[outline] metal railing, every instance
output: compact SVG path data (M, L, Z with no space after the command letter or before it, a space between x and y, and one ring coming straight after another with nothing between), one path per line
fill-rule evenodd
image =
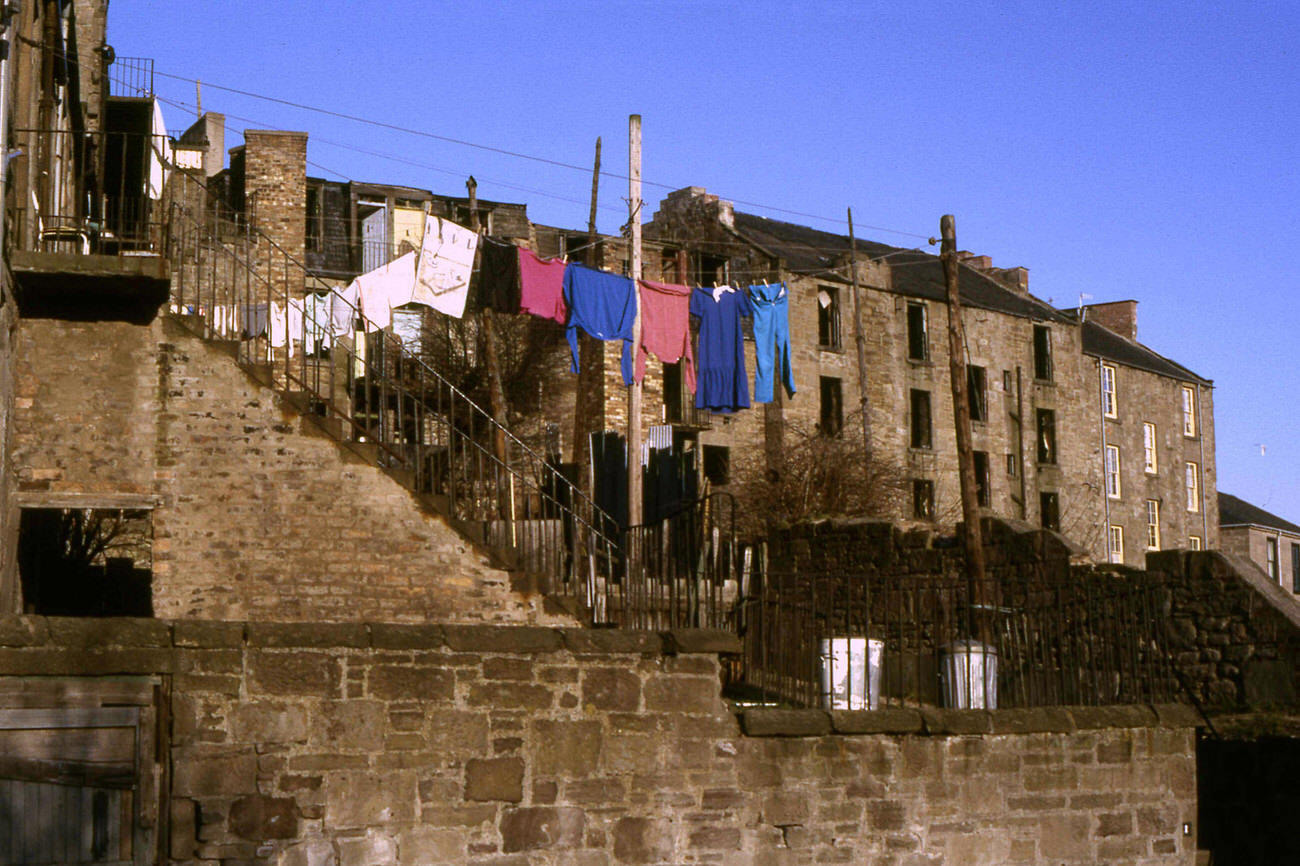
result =
M15 145L30 163L15 163L16 182L30 184L14 211L14 241L18 248L35 251L109 255L160 250L165 213L160 204L171 169L172 143L167 136L133 133L21 129L15 131Z
M108 74L111 96L148 97L154 95L154 60L150 58L116 56L108 67Z
M173 267L172 311L182 316L207 339L227 341L240 361L257 371L335 437L358 448L441 511L463 533L497 553L506 565L541 576L544 590L593 606L606 590L597 588L617 574L618 542L608 517L578 487L402 343L401 338L369 321L357 307L337 293L318 295L305 291L307 272L302 264L250 225L223 220L216 205L208 203L203 211L182 203L194 198L182 195L169 211L167 256Z
M663 519L630 528L624 532L625 569L616 581L605 582L599 610L607 611L607 620L627 628L656 629L704 627L719 628L730 627L729 616L737 593L737 552L735 536L735 500L730 494L715 493L687 505Z
M1177 700L1179 691L1168 657L1161 590L1149 583L1106 575L1059 583L991 581L980 591L963 580L909 576L900 578L865 574L805 575L772 573L754 576L746 598L737 606L737 626L745 651L731 674L730 691L742 700L834 709L874 709L881 706L926 705L973 708L1132 704ZM971 598L997 601L972 605Z

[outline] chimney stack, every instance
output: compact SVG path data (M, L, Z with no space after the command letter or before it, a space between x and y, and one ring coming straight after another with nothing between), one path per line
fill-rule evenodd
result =
M1125 300L1113 302L1085 305L1087 318L1130 340L1137 341L1137 300Z

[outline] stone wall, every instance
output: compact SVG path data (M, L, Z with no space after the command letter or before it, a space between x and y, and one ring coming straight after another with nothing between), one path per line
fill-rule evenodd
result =
M509 574L491 566L485 557L381 470L327 438L246 373L218 345L203 343L169 318L145 326L24 319L17 331L12 461L21 500L27 507L131 507L152 509L155 615L171 618L514 622L547 621L538 596L512 592Z
M1192 864L1194 856L1195 769L1193 716L1178 706L1004 712L911 710L852 712L747 710L738 718L719 696L719 651L736 647L715 634L381 625L285 625L223 622L81 621L13 618L0 621L0 677L160 675L168 778L166 849L177 863L382 864L437 863L512 866L714 863L725 864L869 863L878 864Z
M18 512L12 496L15 482L10 446L14 405L14 390L13 367L14 363L13 338L17 315L15 303L6 268L0 275L0 615L18 612L18 598L14 588L17 582L16 567Z

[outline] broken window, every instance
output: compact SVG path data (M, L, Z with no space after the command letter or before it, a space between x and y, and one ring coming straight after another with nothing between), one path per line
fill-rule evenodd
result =
M1044 528L1056 531L1060 530L1059 499L1058 493L1050 491L1042 491L1040 495L1040 518L1041 524Z
M926 308L924 303L909 303L907 307L908 327L908 357L912 360L928 360L928 332Z
M1056 464L1055 411L1048 409L1037 409L1036 413L1037 423L1037 462L1044 464Z
M26 508L21 512L18 557L25 613L58 616L152 616L152 539L151 512L146 509L70 508Z
M913 517L920 520L933 520L935 514L934 481L925 479L913 479Z
M912 448L929 449L932 445L930 393L924 390L912 389L910 393L911 423L911 438L910 443Z
M838 436L842 429L843 423L842 392L842 383L839 378L829 377L820 377L820 432L827 436Z
M983 366L967 365L967 371L970 418L972 422L984 422L988 421L987 406L986 372Z
M1033 331L1033 341L1035 378L1044 381L1051 381L1053 377L1051 334L1050 327L1043 325L1035 325Z
M819 347L826 349L841 349L840 311L839 288L825 285L818 287L818 325Z
M987 451L973 451L973 458L977 504L983 507L989 507L991 501L990 490L989 464Z
M706 479L713 485L725 485L729 483L730 465L729 455L730 449L725 446L703 445L703 466Z

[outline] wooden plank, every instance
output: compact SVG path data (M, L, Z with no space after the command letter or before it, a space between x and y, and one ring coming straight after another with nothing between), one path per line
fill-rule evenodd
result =
M78 763L125 766L131 767L135 754L135 728L113 727L109 728L79 728L0 731L0 755L12 758L73 764Z
M153 688L158 679L153 677L93 678L48 678L0 676L0 705L12 709L37 709L42 708L146 705L151 702Z
M10 709L0 710L0 730L65 729L86 729L112 727L136 727L140 711L137 707L99 707L95 708Z

